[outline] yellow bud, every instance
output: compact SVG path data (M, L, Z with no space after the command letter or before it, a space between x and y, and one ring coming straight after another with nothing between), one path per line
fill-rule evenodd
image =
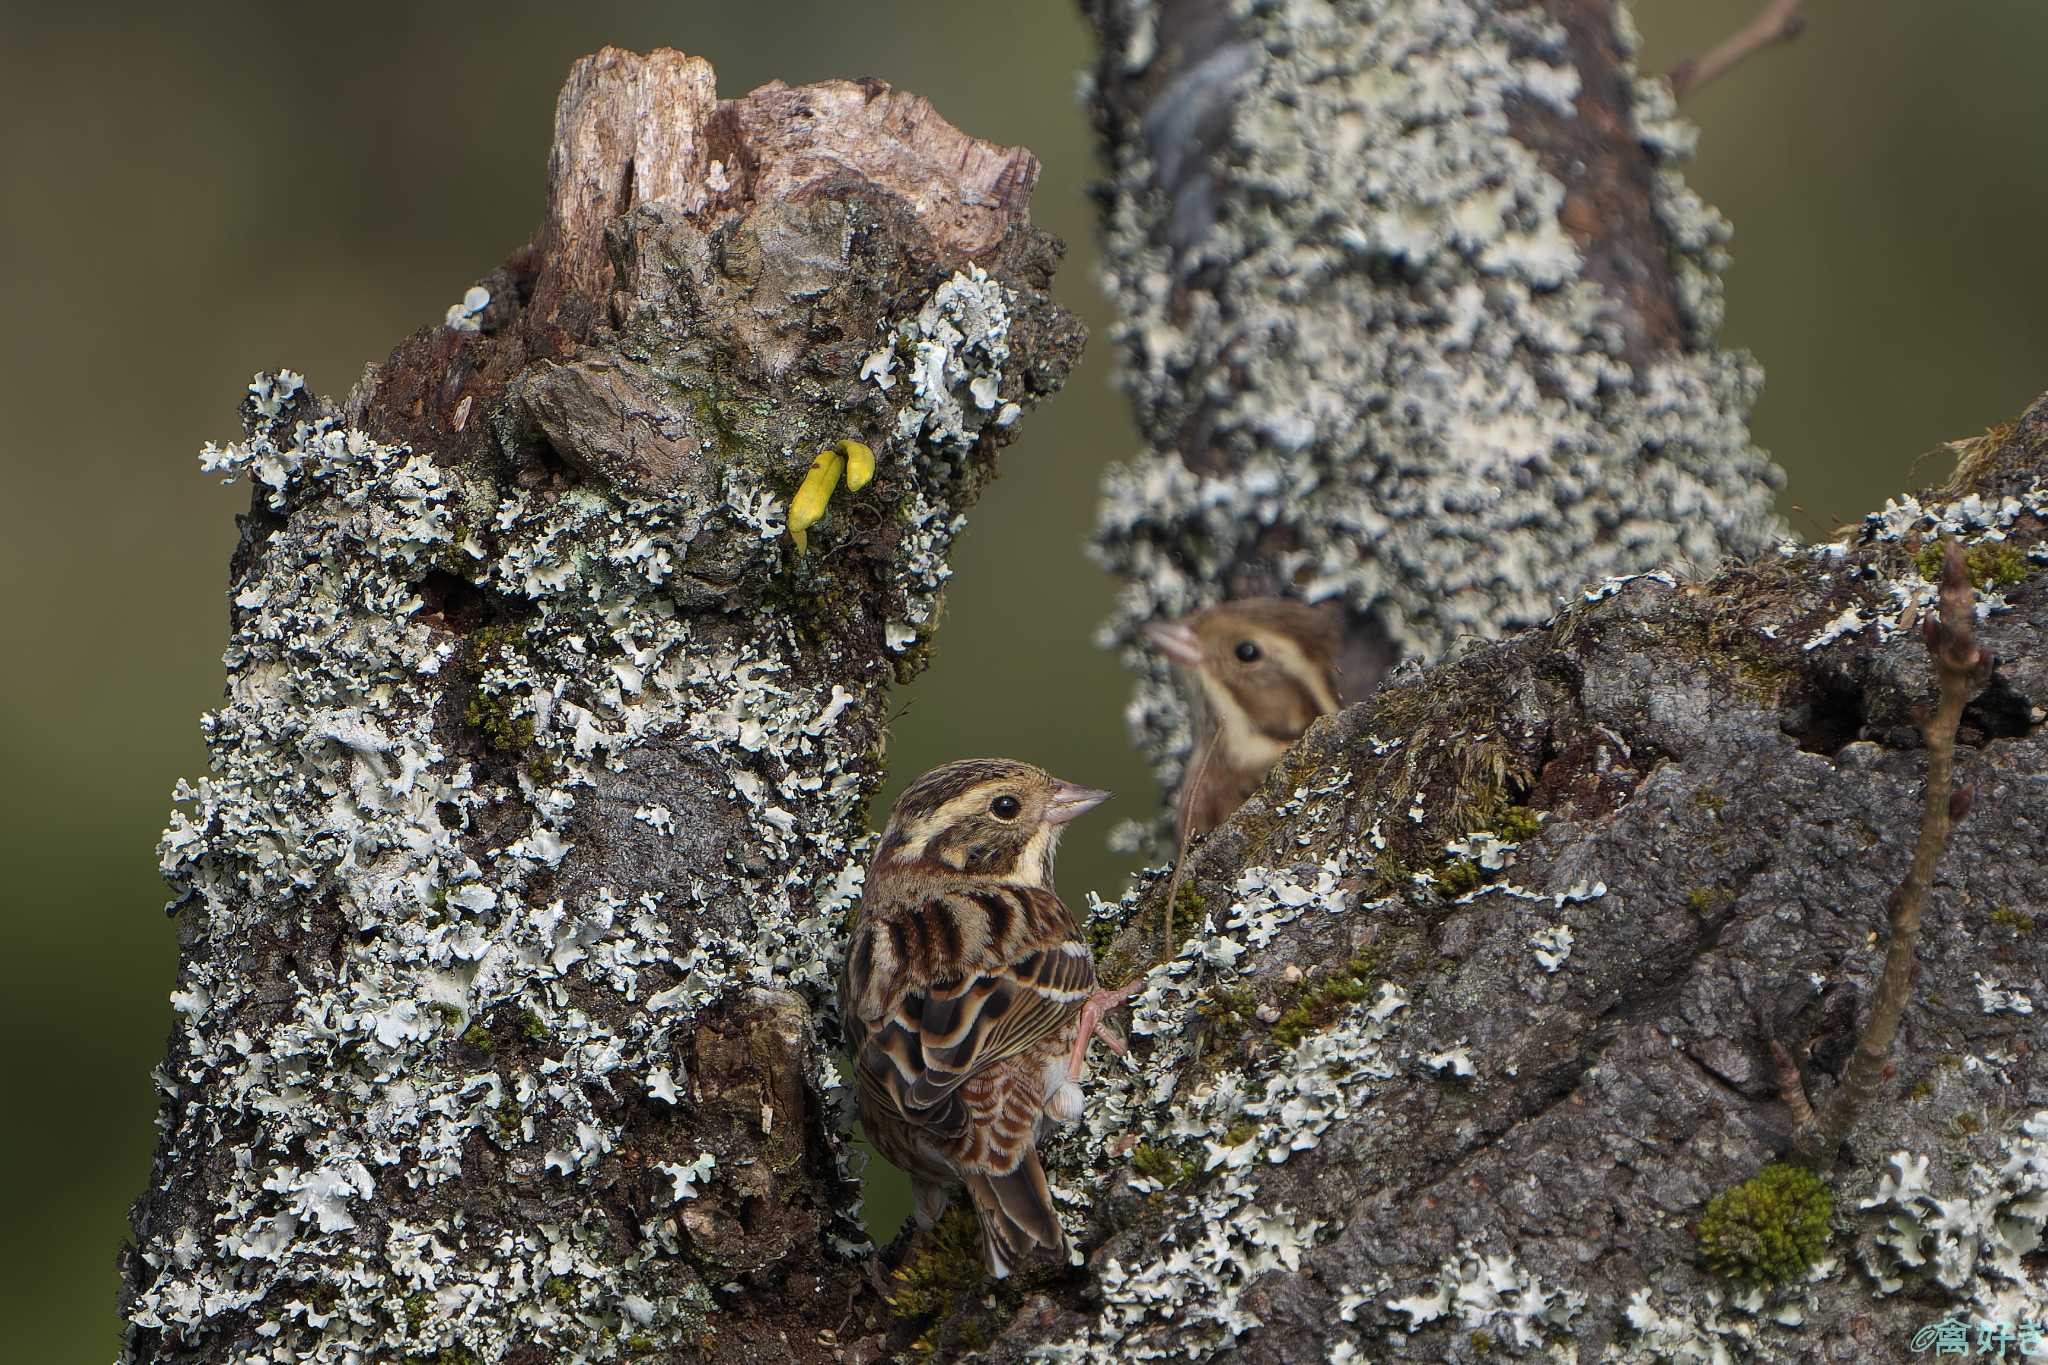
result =
M790 503L787 518L788 531L800 554L807 551L807 530L822 518L846 462L836 449L825 449L818 453Z
M846 461L846 486L849 492L857 492L868 484L873 477L875 465L874 456L870 447L857 441L846 440L840 442L838 447L844 454Z

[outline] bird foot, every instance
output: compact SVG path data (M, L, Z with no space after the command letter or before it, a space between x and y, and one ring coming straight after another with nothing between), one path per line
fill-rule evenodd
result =
M1076 1039L1068 1059L1067 1072L1069 1081L1078 1081L1084 1072L1088 1045L1099 1034L1107 1046L1118 1055L1126 1054L1128 1048L1123 1038L1103 1020L1103 1016L1122 1005L1144 985L1142 976L1120 988L1095 992L1082 1006Z

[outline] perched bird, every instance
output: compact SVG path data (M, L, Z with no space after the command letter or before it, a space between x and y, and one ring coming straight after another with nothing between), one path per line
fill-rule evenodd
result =
M1257 788L1275 763L1316 717L1339 709L1335 660L1339 640L1335 622L1319 610L1289 599L1263 598L1219 603L1178 622L1151 624L1144 631L1151 645L1190 676L1197 718L1196 741L1175 809L1182 842L1220 826Z
M1132 990L1098 991L1089 943L1053 888L1054 853L1065 824L1107 799L1109 793L1066 783L1027 763L993 759L949 763L920 777L896 801L869 870L840 985L841 1012L852 1050L859 1113L873 1146L912 1178L918 1223L929 1228L943 1211L953 1184L964 1185L978 1218L990 1273L1003 1278L1033 1244L1064 1256L1065 1242L1035 1146L1042 1117L1070 1123L1082 1112L1079 1087L1090 1037L1098 1032L1119 1052L1123 1043L1099 1021Z

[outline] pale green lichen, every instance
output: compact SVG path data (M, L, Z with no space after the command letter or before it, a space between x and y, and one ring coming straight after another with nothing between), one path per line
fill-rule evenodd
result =
M497 1358L516 1345L589 1360L686 1348L701 1335L712 1291L688 1257L679 1207L713 1177L710 1160L623 1243L606 1197L626 1135L617 1098L692 1103L677 1081L701 1010L737 996L758 1004L822 1114L823 1166L848 1188L844 1082L802 1022L830 1009L843 918L860 893L863 813L876 784L874 684L831 642L801 641L777 611L728 616L706 593L771 592L784 576L781 508L743 456L706 481L717 497L642 498L593 482L525 489L351 429L288 373L251 384L249 439L205 451L204 468L256 484L261 512L236 584L226 703L203 721L213 774L180 787L160 856L192 941L174 998L180 1033L161 1081L167 1119L157 1178L175 1186L236 1145L199 1224L146 1226L126 1307L133 1354L171 1342L267 1361ZM1016 417L1014 401L983 407L980 394L1024 387L1009 367L1009 289L975 269L909 306L925 346L919 380L888 397L908 514L863 605L918 635L935 622L960 500L987 473L980 453ZM624 858L599 877L575 850L613 791L639 791L657 758L685 796L740 832L678 879ZM346 970L308 969L279 1005L236 969L279 929L340 942ZM476 1136L503 1153L499 1172L549 1216L493 1215L463 1191ZM843 1253L865 1244L853 1204L825 1213L820 1231ZM440 613L434 576L452 577L485 619ZM716 536L718 583L680 572Z
M1430 661L1470 636L1491 637L1544 621L1573 587L1618 573L1765 549L1779 532L1770 502L1781 475L1749 439L1744 420L1762 381L1748 357L1713 348L1728 227L1671 169L1691 146L1661 81L1635 81L1630 103L1653 166L1652 203L1667 243L1684 345L1639 353L1627 346L1609 290L1583 274L1578 244L1559 222L1566 189L1508 128L1523 106L1571 119L1580 82L1562 29L1541 9L1443 1L1364 7L1278 0L1250 6L1200 70L1180 70L1149 119L1114 142L1106 247L1128 388L1153 448L1108 476L1099 519L1098 556L1127 582L1103 640L1122 647L1142 678L1129 716L1170 786L1188 748L1183 705L1165 664L1137 645L1140 624L1207 604L1245 563L1311 600L1336 598L1375 615L1404 654ZM1178 101L1208 99L1234 73L1228 146L1193 170ZM1110 32L1144 32L1150 4L1129 0L1106 7Z

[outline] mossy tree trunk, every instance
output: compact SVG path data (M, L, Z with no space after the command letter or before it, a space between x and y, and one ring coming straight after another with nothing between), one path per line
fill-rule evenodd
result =
M1089 1276L1001 1312L967 1301L931 1334L942 1343L994 1339L990 1360L1908 1360L1941 1318L2017 1326L2048 1319L2038 1248L2048 1211L2048 1080L2034 1011L2048 989L2048 842L2048 401L1966 450L1954 484L1886 507L1839 544L1780 551L1768 502L1778 475L1745 435L1754 367L1713 347L1723 226L1670 169L1688 141L1661 86L1633 77L1626 15L1599 1L1357 3L1097 0L1096 110L1111 168L1104 210L1128 384L1150 449L1106 487L1101 551L1129 584L1113 632L1223 596L1288 590L1345 604L1355 692L1400 656L1440 661L1469 637L1508 637L1403 677L1313 729L1242 812L1195 849L1174 920L1189 937L1159 958L1164 878L1125 898L1104 974L1145 973L1130 1064L1098 1078L1083 1128L1049 1162L1088 1212ZM1942 862L1895 1070L1847 1143L1829 1192L1770 1167L1794 1138L1769 1045L1790 1048L1817 1100L1831 1090L1871 1004L1888 901L1913 855L1925 761L1914 711L1935 687L1918 631L1943 536L1968 543L1989 647L2008 661L1966 711L1958 777L1978 798ZM1170 777L1185 739L1178 703L1156 668L1141 685L1139 729Z
M183 797L162 851L180 922L181 961L154 1179L136 1206L122 1299L130 1361L504 1361L817 1358L866 1283L839 1081L821 1028L843 916L858 895L865 807L881 778L887 683L916 671L936 621L949 541L1023 408L1056 389L1081 347L1080 328L1046 296L1058 245L1027 221L1036 161L953 130L923 100L873 82L769 87L721 101L701 59L607 50L576 64L558 106L546 221L528 246L330 405L288 373L258 377L244 406L248 437L205 461L256 490L232 568L227 700L205 723L213 771ZM785 533L786 506L817 450L849 437L872 445L880 465L871 486L837 493L800 556Z
M1544 621L1578 584L1674 562L1760 550L1779 530L1770 503L1779 475L1745 429L1760 376L1748 357L1715 347L1726 223L1689 190L1674 168L1691 144L1662 81L1637 79L1627 12L1608 0L1408 0L1395 4L1312 0L1082 0L1100 39L1092 102L1107 168L1102 215L1123 375L1147 449L1106 483L1098 556L1126 582L1111 630L1141 671L1135 726L1170 782L1187 746L1181 710L1163 666L1136 648L1136 627L1219 599L1282 592L1331 603L1346 619L1345 695L1363 697L1398 657L1432 660L1466 637L1491 638Z
M1548 624L1405 677L1312 728L1248 805L1194 850L1176 921L1192 935L1157 966L1163 879L1125 900L1104 975L1148 974L1132 1009L1133 1061L1097 1079L1083 1129L1048 1160L1090 1213L1086 1291L1047 1294L1002 1334L990 1360L1485 1361L1504 1359L1836 1361L1920 1360L1942 1319L2018 1327L2048 1320L2048 1283L2038 1251L2048 1216L2048 1061L2038 1023L2048 988L2048 396L2018 421L1969 444L1953 484L1890 503L1836 543L1770 552L1702 577L1655 572L1585 590ZM1963 711L1955 779L1976 797L1937 868L1920 943L1920 970L1887 1077L1841 1151L1827 1195L1801 1172L1763 1174L1795 1141L1769 1045L1789 1049L1816 1104L1834 1092L1880 978L1887 905L1913 860L1927 760L1918 718L1937 687L1918 617L1934 607L1940 540L1960 540L1977 583L1980 641L2004 661Z

